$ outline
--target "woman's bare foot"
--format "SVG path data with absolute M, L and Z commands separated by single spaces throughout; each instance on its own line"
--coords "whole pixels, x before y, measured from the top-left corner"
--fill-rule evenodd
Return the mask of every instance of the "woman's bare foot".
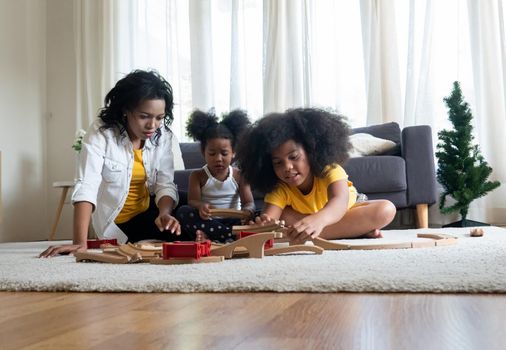
M 359 237 L 362 238 L 382 238 L 383 236 L 380 230 L 379 229 L 375 229 Z
M 200 242 L 208 239 L 206 234 L 201 230 L 197 230 L 196 233 L 196 237 L 195 241 L 198 242 Z

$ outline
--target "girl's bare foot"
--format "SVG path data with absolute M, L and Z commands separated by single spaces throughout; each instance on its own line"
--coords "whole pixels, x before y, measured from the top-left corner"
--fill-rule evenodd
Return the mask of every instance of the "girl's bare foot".
M 383 236 L 380 230 L 379 229 L 375 229 L 359 237 L 362 238 L 382 238 Z
M 206 234 L 201 230 L 197 230 L 196 233 L 196 237 L 195 241 L 198 242 L 200 242 L 208 239 Z

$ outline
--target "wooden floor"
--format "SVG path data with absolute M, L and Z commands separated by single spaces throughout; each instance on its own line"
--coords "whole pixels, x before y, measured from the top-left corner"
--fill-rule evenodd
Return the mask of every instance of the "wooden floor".
M 347 294 L 265 293 L 209 294 L 40 293 L 2 292 L 0 296 L 0 349 L 226 349 L 445 349 L 504 349 L 506 345 L 504 339 L 506 328 L 506 295 L 432 294 Z

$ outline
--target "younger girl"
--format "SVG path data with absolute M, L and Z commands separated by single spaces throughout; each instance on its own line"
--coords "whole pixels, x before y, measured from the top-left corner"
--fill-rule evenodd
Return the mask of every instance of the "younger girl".
M 390 223 L 396 212 L 395 206 L 389 200 L 374 200 L 357 202 L 357 193 L 343 168 L 339 165 L 347 160 L 349 145 L 349 129 L 340 116 L 318 109 L 294 109 L 282 114 L 271 114 L 259 120 L 242 139 L 238 149 L 237 159 L 246 180 L 254 188 L 268 192 L 264 199 L 265 203 L 262 213 L 256 222 L 265 222 L 277 219 L 283 219 L 287 226 L 286 234 L 295 243 L 300 243 L 308 239 L 320 236 L 327 239 L 349 238 L 362 236 L 376 238 L 381 236 L 379 229 Z
M 248 117 L 244 112 L 239 110 L 233 111 L 223 117 L 220 123 L 212 110 L 208 113 L 196 111 L 190 116 L 187 125 L 187 134 L 195 140 L 199 141 L 201 145 L 201 150 L 206 162 L 203 168 L 192 172 L 189 179 L 188 206 L 183 206 L 178 209 L 176 215 L 184 232 L 195 237 L 199 240 L 208 238 L 214 241 L 225 242 L 233 240 L 232 231 L 232 226 L 241 222 L 233 219 L 213 219 L 210 215 L 210 208 L 242 209 L 254 212 L 254 205 L 253 196 L 249 185 L 245 182 L 237 168 L 230 166 L 235 155 L 234 151 L 237 138 L 250 124 Z

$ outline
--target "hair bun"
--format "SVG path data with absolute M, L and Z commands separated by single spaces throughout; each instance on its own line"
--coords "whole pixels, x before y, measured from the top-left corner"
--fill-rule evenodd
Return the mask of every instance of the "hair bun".
M 210 127 L 218 124 L 218 119 L 215 113 L 214 109 L 210 109 L 207 113 L 200 110 L 196 109 L 190 115 L 187 121 L 186 126 L 186 131 L 187 135 L 196 141 L 202 142 L 205 138 L 206 134 L 206 130 Z

